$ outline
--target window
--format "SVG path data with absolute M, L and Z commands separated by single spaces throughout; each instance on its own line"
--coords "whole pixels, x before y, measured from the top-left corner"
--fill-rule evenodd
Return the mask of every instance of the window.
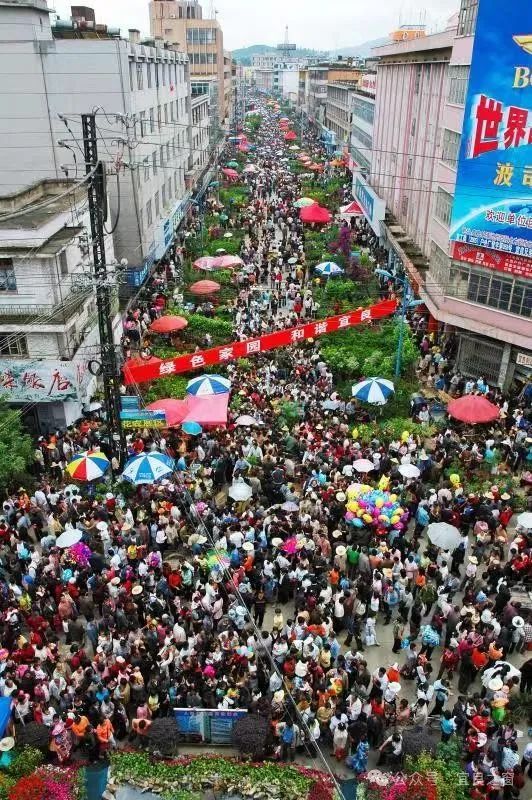
M 414 88 L 414 94 L 418 94 L 420 90 L 422 70 L 422 65 L 418 63 L 415 67 Z
M 17 286 L 15 273 L 12 260 L 13 259 L 3 258 L 0 261 L 0 291 L 17 291 Z
M 156 175 L 158 170 L 157 159 L 157 151 L 154 151 L 153 155 L 152 153 L 152 158 L 153 174 Z
M 525 281 L 511 276 L 457 262 L 452 262 L 451 267 L 448 294 L 459 299 L 466 300 L 502 311 L 529 318 L 532 316 L 532 286 Z
M 216 28 L 189 28 L 187 31 L 187 44 L 216 44 L 216 35 L 217 33 Z
M 164 168 L 165 165 L 164 160 L 164 147 L 162 144 L 159 149 L 159 156 L 161 168 Z
M 448 165 L 456 169 L 458 157 L 461 138 L 460 134 L 457 133 L 448 129 L 444 129 L 443 134 L 442 151 L 441 160 Z
M 443 289 L 447 287 L 449 280 L 449 274 L 450 260 L 448 255 L 433 241 L 431 242 L 430 265 L 430 279 Z
M 407 217 L 408 211 L 409 199 L 407 195 L 404 195 L 401 202 L 401 213 L 403 217 Z
M 26 336 L 18 335 L 15 337 L 11 334 L 0 334 L 0 355 L 4 357 L 7 356 L 28 356 L 27 341 Z
M 155 117 L 154 110 L 152 107 L 149 112 L 150 128 L 150 132 L 153 133 L 155 132 Z
M 163 209 L 166 205 L 166 186 L 167 185 L 163 184 L 162 189 L 162 203 Z
M 353 100 L 353 116 L 357 117 L 371 124 L 374 122 L 374 104 L 356 97 Z
M 168 104 L 164 104 L 164 118 L 165 124 L 168 124 L 169 120 L 168 111 Z
M 147 224 L 148 228 L 151 227 L 153 221 L 152 210 L 152 202 L 153 201 L 149 200 L 146 205 L 146 212 Z
M 464 105 L 469 77 L 470 66 L 464 65 L 453 65 L 448 68 L 449 79 L 448 100 L 449 103 L 459 105 Z
M 470 36 L 474 33 L 478 8 L 478 0 L 461 0 L 461 5 L 459 13 L 457 36 Z
M 67 253 L 64 249 L 59 255 L 59 260 L 60 272 L 62 276 L 66 276 L 68 272 L 68 262 Z
M 150 164 L 149 159 L 146 158 L 144 161 L 144 180 L 145 182 L 149 180 L 150 176 Z
M 137 84 L 137 90 L 143 90 L 143 82 L 144 64 L 141 62 L 136 62 Z
M 160 210 L 160 201 L 159 192 L 156 192 L 154 198 L 155 212 L 155 216 L 159 218 Z
M 372 137 L 356 125 L 352 125 L 352 133 L 355 139 L 363 146 L 369 150 L 371 150 L 372 146 Z
M 450 225 L 453 201 L 453 195 L 440 187 L 438 187 L 436 196 L 434 216 L 439 220 L 447 227 Z
M 145 111 L 141 111 L 139 116 L 140 126 L 140 136 L 143 137 L 147 134 L 146 117 L 146 113 Z
M 171 157 L 170 150 L 170 143 L 167 143 L 166 146 L 166 158 L 167 162 L 169 162 Z
M 130 87 L 130 91 L 134 91 L 134 76 L 135 68 L 134 61 L 129 61 L 129 75 Z
M 152 88 L 152 64 L 148 61 L 146 65 L 147 75 L 147 86 L 148 88 Z
M 413 158 L 409 157 L 407 161 L 407 177 L 411 177 L 413 172 Z

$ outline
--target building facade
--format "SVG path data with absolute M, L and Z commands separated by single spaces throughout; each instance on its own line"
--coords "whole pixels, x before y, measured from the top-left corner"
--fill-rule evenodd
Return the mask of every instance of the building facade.
M 508 270 L 505 274 L 491 266 L 489 258 L 469 263 L 463 249 L 450 240 L 450 227 L 453 210 L 458 161 L 464 128 L 464 106 L 466 102 L 478 4 L 477 0 L 462 0 L 459 13 L 450 19 L 446 30 L 429 36 L 413 36 L 373 50 L 378 58 L 372 146 L 370 164 L 364 165 L 357 143 L 361 141 L 358 134 L 352 138 L 352 159 L 367 169 L 354 172 L 354 193 L 381 242 L 388 249 L 388 268 L 402 270 L 428 310 L 432 329 L 439 328 L 455 338 L 457 366 L 465 376 L 482 376 L 492 385 L 507 387 L 514 378 L 522 380 L 531 374 L 532 304 L 531 259 L 521 256 L 518 270 Z M 353 125 L 357 124 L 355 113 L 372 118 L 369 108 L 361 106 L 353 114 Z M 501 254 L 494 253 L 494 261 L 501 259 Z
M 346 82 L 344 83 L 338 81 L 327 83 L 327 96 L 324 125 L 335 134 L 336 142 L 339 148 L 348 147 L 351 133 L 351 122 L 353 95 L 356 84 Z
M 99 155 L 106 165 L 116 254 L 118 259 L 128 259 L 131 283 L 138 285 L 155 259 L 163 255 L 187 201 L 185 175 L 191 168 L 190 120 L 191 106 L 188 59 L 184 53 L 140 40 L 138 32 L 131 30 L 129 41 L 101 28 L 94 37 L 78 20 L 64 21 L 53 29 L 45 0 L 0 5 L 0 59 L 2 71 L 12 76 L 0 89 L 0 131 L 13 139 L 13 148 L 0 150 L 0 193 L 7 194 L 44 179 L 80 178 L 84 173 L 78 148 L 82 142 L 81 115 L 98 109 Z
M 82 415 L 83 408 L 88 406 L 96 388 L 96 378 L 89 372 L 89 363 L 99 355 L 96 304 L 90 252 L 90 228 L 85 186 L 74 191 L 74 181 L 45 180 L 0 198 L 0 371 L 0 398 L 19 407 L 31 429 L 51 430 L 70 425 Z M 110 277 L 116 273 L 112 236 L 105 236 L 105 251 Z M 116 285 L 112 305 L 115 330 L 119 341 L 118 289 Z
M 149 6 L 151 34 L 183 51 L 188 55 L 190 64 L 190 76 L 192 84 L 202 85 L 210 95 L 214 121 L 223 127 L 228 123 L 231 114 L 230 97 L 226 90 L 226 65 L 222 27 L 216 18 L 204 18 L 202 7 L 198 0 L 151 0 Z
M 358 171 L 367 176 L 371 170 L 371 164 L 373 141 L 373 130 L 375 111 L 376 77 L 376 73 L 368 73 L 363 75 L 357 88 L 352 92 L 351 103 L 351 131 L 349 151 L 349 165 L 352 172 Z

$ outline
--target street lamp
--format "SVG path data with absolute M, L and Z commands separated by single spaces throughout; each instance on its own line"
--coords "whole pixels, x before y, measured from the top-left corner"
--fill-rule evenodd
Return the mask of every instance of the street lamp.
M 407 279 L 402 277 L 393 275 L 389 271 L 382 269 L 376 269 L 374 274 L 389 279 L 401 284 L 403 287 L 403 295 L 401 309 L 401 322 L 395 364 L 395 376 L 399 378 L 401 371 L 401 366 L 402 350 L 404 334 L 404 328 L 406 313 L 409 304 L 408 293 L 409 285 Z

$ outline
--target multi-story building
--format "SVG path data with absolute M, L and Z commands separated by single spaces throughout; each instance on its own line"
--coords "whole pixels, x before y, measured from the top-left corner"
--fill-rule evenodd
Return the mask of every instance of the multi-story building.
M 106 163 L 116 257 L 128 260 L 131 283 L 138 284 L 145 276 L 154 260 L 161 257 L 172 240 L 173 231 L 186 209 L 185 175 L 190 169 L 190 87 L 188 59 L 184 53 L 149 41 L 141 41 L 138 32 L 130 31 L 130 40 L 121 39 L 119 33 L 96 23 L 88 10 L 83 10 L 86 17 L 60 21 L 52 28 L 46 0 L 11 1 L 0 5 L 0 71 L 11 76 L 0 88 L 0 131 L 14 143 L 9 149 L 0 148 L 0 193 L 6 194 L 45 179 L 81 178 L 85 171 L 79 149 L 82 144 L 81 115 L 96 110 L 99 136 L 99 156 Z
M 372 149 L 367 182 L 359 171 L 354 174 L 354 195 L 388 253 L 390 269 L 400 268 L 425 304 L 432 330 L 440 328 L 455 338 L 457 365 L 465 376 L 483 376 L 491 385 L 507 386 L 514 377 L 531 375 L 532 259 L 525 255 L 506 257 L 506 253 L 477 246 L 465 248 L 450 240 L 458 162 L 463 136 L 470 137 L 464 119 L 479 0 L 462 0 L 459 13 L 450 19 L 446 30 L 432 35 L 411 36 L 375 49 L 378 60 Z M 497 177 L 491 179 L 477 170 L 477 184 L 483 180 L 489 188 L 470 186 L 468 192 L 478 194 L 478 208 L 490 200 Z M 505 79 L 511 88 L 514 77 L 512 69 Z M 516 47 L 510 35 L 504 46 Z M 501 150 L 503 145 L 496 142 L 488 147 Z M 503 85 L 497 72 L 497 86 Z
M 376 81 L 376 73 L 365 73 L 360 79 L 358 87 L 352 91 L 351 106 L 351 132 L 349 152 L 349 165 L 351 170 L 360 172 L 364 175 L 369 175 L 371 164 L 375 107 Z
M 336 81 L 327 83 L 327 95 L 324 125 L 335 134 L 336 143 L 339 148 L 347 147 L 349 143 L 351 132 L 351 122 L 353 95 L 356 85 L 354 82 L 345 82 Z
M 203 86 L 210 94 L 214 123 L 218 122 L 222 127 L 228 122 L 231 114 L 230 99 L 226 93 L 225 80 L 225 65 L 222 27 L 216 18 L 204 18 L 202 7 L 198 0 L 150 0 L 149 6 L 151 34 L 187 53 L 190 63 L 190 76 L 192 83 Z
M 98 358 L 98 331 L 90 249 L 90 229 L 85 186 L 77 188 L 74 181 L 49 179 L 33 183 L 30 187 L 6 194 L 0 200 L 0 368 L 0 398 L 20 408 L 30 428 L 36 430 L 64 428 L 79 418 L 93 396 L 96 380 L 89 371 L 89 361 Z M 115 268 L 112 235 L 105 236 L 106 259 L 111 273 Z M 115 328 L 119 337 L 118 303 L 116 293 L 112 304 Z

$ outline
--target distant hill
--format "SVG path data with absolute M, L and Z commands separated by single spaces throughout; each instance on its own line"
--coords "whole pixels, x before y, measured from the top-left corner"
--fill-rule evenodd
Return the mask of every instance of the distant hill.
M 233 50 L 232 53 L 233 60 L 244 66 L 250 66 L 252 57 L 256 55 L 263 55 L 269 53 L 274 53 L 278 51 L 275 46 L 260 44 L 257 44 L 246 47 Z M 296 55 L 301 57 L 308 56 L 317 56 L 322 54 L 317 51 L 306 48 L 297 48 Z
M 390 41 L 388 37 L 380 38 L 366 41 L 356 46 L 352 46 L 341 48 L 336 50 L 330 51 L 330 56 L 340 56 L 351 57 L 358 56 L 362 58 L 367 58 L 373 55 L 371 51 L 375 47 L 386 44 Z

